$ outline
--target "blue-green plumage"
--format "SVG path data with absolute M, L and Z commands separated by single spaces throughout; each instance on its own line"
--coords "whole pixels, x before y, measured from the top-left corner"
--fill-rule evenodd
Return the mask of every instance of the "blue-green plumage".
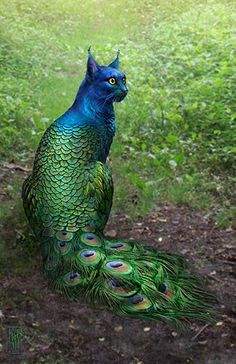
M 102 234 L 109 216 L 112 203 L 113 185 L 111 174 L 106 161 L 115 132 L 115 119 L 113 103 L 122 101 L 128 92 L 125 75 L 119 69 L 119 56 L 107 67 L 98 65 L 89 52 L 86 76 L 79 89 L 74 102 L 70 108 L 47 129 L 38 147 L 32 173 L 24 183 L 22 192 L 25 211 L 36 237 L 40 242 L 45 271 L 52 285 L 72 297 L 86 300 L 94 304 L 104 306 L 119 314 L 131 317 L 139 317 L 164 320 L 179 323 L 188 319 L 211 320 L 212 310 L 208 302 L 210 295 L 203 289 L 200 281 L 186 272 L 185 264 L 182 258 L 174 255 L 162 253 L 156 250 L 133 241 L 108 239 Z

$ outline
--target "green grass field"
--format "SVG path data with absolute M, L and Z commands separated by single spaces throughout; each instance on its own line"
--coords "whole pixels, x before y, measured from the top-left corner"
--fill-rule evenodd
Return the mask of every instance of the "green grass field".
M 112 148 L 111 161 L 115 183 L 114 211 L 143 215 L 164 202 L 189 205 L 195 208 L 213 212 L 218 226 L 225 227 L 230 225 L 236 214 L 234 202 L 235 195 L 236 115 L 236 1 L 148 0 L 144 1 L 70 0 L 66 1 L 2 0 L 0 4 L 1 24 L 1 114 L 0 153 L 2 160 L 25 164 L 31 159 L 42 134 L 46 127 L 70 106 L 85 72 L 88 45 L 92 45 L 93 54 L 99 63 L 108 64 L 114 57 L 117 49 L 121 50 L 120 56 L 122 68 L 126 73 L 130 92 L 125 102 L 116 106 L 117 134 Z M 16 181 L 10 193 L 19 201 L 19 186 Z

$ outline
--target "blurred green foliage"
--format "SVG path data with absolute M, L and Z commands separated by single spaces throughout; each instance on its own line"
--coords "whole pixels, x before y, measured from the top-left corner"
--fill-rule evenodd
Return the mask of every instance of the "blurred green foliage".
M 112 148 L 111 161 L 116 187 L 114 209 L 119 211 L 143 214 L 163 201 L 216 211 L 218 226 L 228 227 L 236 216 L 233 201 L 235 197 L 236 139 L 236 42 L 235 1 L 150 0 L 112 1 L 102 0 L 70 1 L 2 0 L 0 4 L 1 20 L 1 114 L 0 153 L 4 160 L 27 161 L 34 151 L 45 128 L 72 104 L 78 86 L 84 76 L 88 46 L 92 45 L 93 54 L 99 63 L 108 64 L 114 57 L 116 50 L 120 48 L 122 68 L 126 73 L 130 92 L 125 102 L 116 105 L 117 135 Z

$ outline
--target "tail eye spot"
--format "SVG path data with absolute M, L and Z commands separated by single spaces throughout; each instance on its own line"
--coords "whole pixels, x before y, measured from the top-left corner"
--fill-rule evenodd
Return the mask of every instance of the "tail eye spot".
M 110 265 L 112 268 L 118 268 L 122 266 L 124 264 L 120 262 L 111 262 Z
M 95 252 L 91 251 L 87 251 L 83 253 L 83 256 L 86 257 L 90 257 L 95 255 Z
M 165 293 L 168 289 L 169 288 L 167 283 L 163 282 L 165 283 L 161 283 L 159 287 L 159 291 L 162 293 Z
M 70 279 L 72 280 L 78 277 L 79 277 L 79 273 L 75 272 L 71 272 L 70 275 Z
M 138 304 L 144 301 L 144 297 L 143 297 L 139 295 L 136 295 L 131 298 L 131 302 L 134 304 Z
M 112 245 L 111 243 L 111 248 L 119 248 L 124 246 L 124 244 L 120 243 L 113 243 Z

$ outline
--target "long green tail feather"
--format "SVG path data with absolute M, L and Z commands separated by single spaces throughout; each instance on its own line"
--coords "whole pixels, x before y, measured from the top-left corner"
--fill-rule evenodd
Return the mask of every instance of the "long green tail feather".
M 197 277 L 187 273 L 185 260 L 179 256 L 160 252 L 153 248 L 144 246 L 134 241 L 120 240 L 108 240 L 92 233 L 81 233 L 77 232 L 73 239 L 66 242 L 63 247 L 58 250 L 59 242 L 54 243 L 54 248 L 47 242 L 46 246 L 51 248 L 45 256 L 45 270 L 53 286 L 70 297 L 83 300 L 111 310 L 120 315 L 130 317 L 149 319 L 157 319 L 182 325 L 189 320 L 199 320 L 205 322 L 214 322 L 214 311 L 212 305 L 214 300 L 210 293 L 205 289 L 202 281 Z M 48 264 L 49 255 L 53 256 L 54 265 Z

